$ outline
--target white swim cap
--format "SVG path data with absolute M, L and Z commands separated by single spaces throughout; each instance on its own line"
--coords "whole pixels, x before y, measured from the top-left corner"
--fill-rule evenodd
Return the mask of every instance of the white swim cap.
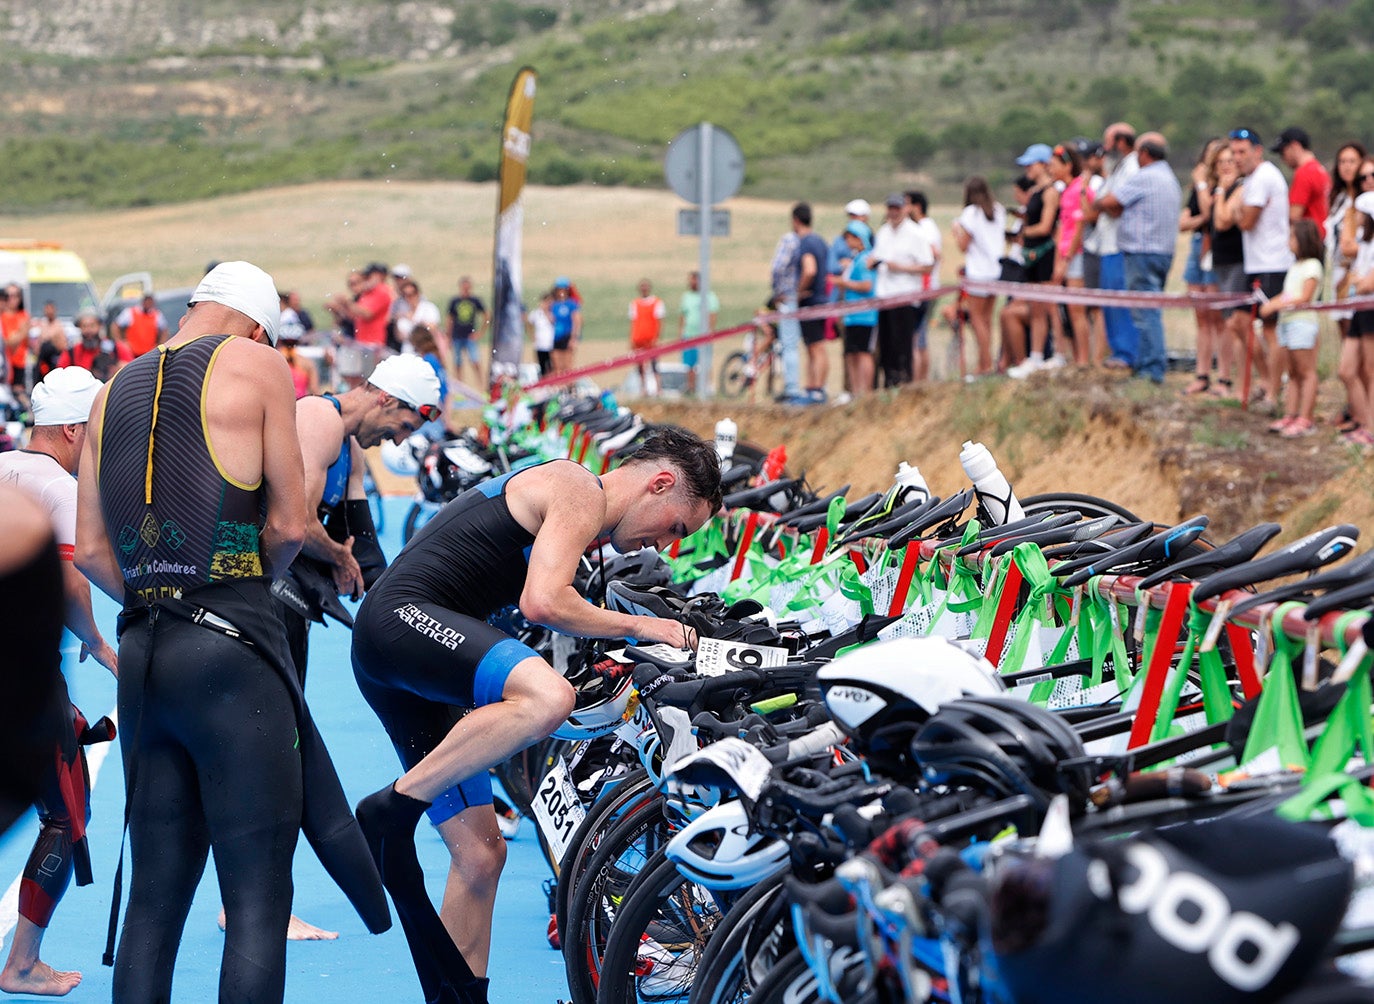
M 277 344 L 281 307 L 275 283 L 269 274 L 253 264 L 243 261 L 231 261 L 218 264 L 204 277 L 190 298 L 190 303 L 215 302 L 241 313 L 263 327 L 272 346 Z
M 439 378 L 432 366 L 417 355 L 396 355 L 383 360 L 374 369 L 367 382 L 410 406 L 442 406 Z
M 31 410 L 35 426 L 54 426 L 87 423 L 94 398 L 103 385 L 90 371 L 76 365 L 52 370 L 43 380 L 34 387 L 31 396 Z

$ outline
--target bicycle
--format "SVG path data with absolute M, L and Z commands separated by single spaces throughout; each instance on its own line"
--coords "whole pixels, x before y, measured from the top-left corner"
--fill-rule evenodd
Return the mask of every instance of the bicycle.
M 745 335 L 743 349 L 727 356 L 722 365 L 719 378 L 719 396 L 730 399 L 739 399 L 759 385 L 770 400 L 781 390 L 782 361 L 780 340 L 771 334 L 764 335 L 768 340 L 766 344 L 759 347 L 758 340 L 761 333 L 755 329 Z

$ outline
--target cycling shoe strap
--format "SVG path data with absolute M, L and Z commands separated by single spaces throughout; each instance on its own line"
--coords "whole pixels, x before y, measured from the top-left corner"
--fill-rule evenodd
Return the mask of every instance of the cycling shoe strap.
M 1358 527 L 1348 524 L 1342 524 L 1315 532 L 1265 557 L 1214 573 L 1200 580 L 1195 586 L 1193 600 L 1198 603 L 1226 592 L 1284 576 L 1308 572 L 1331 562 L 1353 550 L 1359 535 Z
M 1142 579 L 1139 588 L 1149 588 L 1171 578 L 1176 579 L 1184 577 L 1198 578 L 1252 560 L 1263 546 L 1282 530 L 1278 523 L 1262 523 L 1243 532 L 1211 550 L 1176 563 Z

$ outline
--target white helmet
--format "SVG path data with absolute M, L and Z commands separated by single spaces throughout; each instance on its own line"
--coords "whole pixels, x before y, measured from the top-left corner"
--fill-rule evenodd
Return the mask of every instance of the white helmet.
M 635 692 L 632 678 L 628 675 L 612 680 L 601 676 L 588 669 L 568 680 L 576 689 L 576 701 L 573 713 L 552 735 L 557 738 L 568 740 L 583 740 L 596 738 L 610 734 L 630 717 L 629 706 L 631 695 Z
M 727 890 L 749 888 L 787 867 L 789 851 L 786 841 L 753 831 L 746 810 L 740 801 L 731 801 L 720 805 L 699 816 L 673 837 L 665 848 L 665 855 L 675 863 L 684 876 L 710 889 Z
M 943 637 L 931 636 L 870 644 L 842 656 L 819 670 L 816 677 L 831 718 L 868 753 L 902 752 L 917 730 L 941 705 L 965 696 L 996 696 L 1006 690 L 991 664 Z

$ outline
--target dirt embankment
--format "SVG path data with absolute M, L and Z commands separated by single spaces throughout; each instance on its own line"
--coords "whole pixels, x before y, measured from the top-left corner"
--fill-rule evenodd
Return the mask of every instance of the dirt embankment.
M 1289 441 L 1265 432 L 1269 418 L 1242 411 L 1235 402 L 1179 398 L 1173 379 L 1162 390 L 1099 374 L 1060 373 L 1019 383 L 992 381 L 971 385 L 941 384 L 879 395 L 861 403 L 803 409 L 733 402 L 635 402 L 636 409 L 653 420 L 676 422 L 709 437 L 718 418 L 729 414 L 738 424 L 740 437 L 767 448 L 784 443 L 793 472 L 804 471 L 813 487 L 832 489 L 851 483 L 851 497 L 887 487 L 901 459 L 918 465 L 936 494 L 948 494 L 968 484 L 957 459 L 962 442 L 971 438 L 987 444 L 1021 496 L 1054 491 L 1080 492 L 1108 498 L 1143 516 L 1168 524 L 1202 512 L 1212 517 L 1210 538 L 1219 541 L 1264 520 L 1279 522 L 1288 541 L 1332 523 L 1374 524 L 1374 460 L 1336 442 L 1329 425 L 1313 436 Z

